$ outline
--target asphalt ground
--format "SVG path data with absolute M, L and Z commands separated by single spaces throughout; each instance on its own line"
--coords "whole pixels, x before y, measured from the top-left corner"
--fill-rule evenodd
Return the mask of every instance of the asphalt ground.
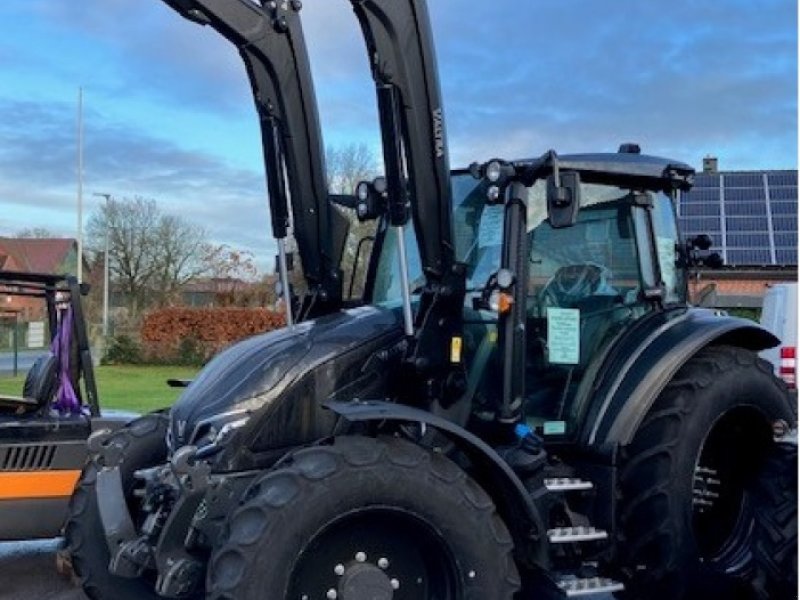
M 50 540 L 15 542 L 0 542 L 0 600 L 87 600 L 89 599 L 66 578 L 57 572 L 55 555 L 60 539 Z M 612 595 L 598 597 L 593 600 L 614 600 Z
M 55 554 L 60 540 L 39 540 L 20 542 L 0 542 L 0 600 L 87 600 L 86 596 L 67 579 L 59 574 L 56 569 Z

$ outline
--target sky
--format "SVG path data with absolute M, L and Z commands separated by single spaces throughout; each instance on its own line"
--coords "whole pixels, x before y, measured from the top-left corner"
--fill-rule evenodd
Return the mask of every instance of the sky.
M 491 0 L 428 0 L 438 56 L 452 166 L 498 157 L 535 157 L 552 148 L 561 153 L 615 151 L 621 142 L 638 142 L 646 153 L 679 159 L 699 168 L 704 155 L 718 156 L 721 169 L 797 168 L 797 0 Z M 77 89 L 83 88 L 84 154 L 84 212 L 87 217 L 104 200 L 95 193 L 153 198 L 164 212 L 181 216 L 205 228 L 211 241 L 251 251 L 265 271 L 274 263 L 257 118 L 244 68 L 235 49 L 212 29 L 186 21 L 159 0 L 3 0 L 0 9 L 0 155 L 0 236 L 40 226 L 61 236 L 77 235 Z M 347 0 L 305 0 L 302 13 L 326 145 L 364 143 L 380 152 L 377 115 L 367 59 L 357 23 Z

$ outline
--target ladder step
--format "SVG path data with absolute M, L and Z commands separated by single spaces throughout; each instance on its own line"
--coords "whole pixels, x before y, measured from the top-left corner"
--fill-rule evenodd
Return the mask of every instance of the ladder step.
M 588 490 L 594 487 L 592 482 L 583 480 L 576 478 L 551 478 L 544 480 L 544 484 L 547 490 L 551 492 L 577 491 L 584 490 Z
M 591 578 L 576 578 L 564 579 L 558 582 L 558 587 L 568 598 L 577 597 L 583 597 L 601 594 L 605 594 L 623 591 L 625 587 L 623 583 L 608 578 L 595 577 Z
M 548 538 L 551 543 L 573 543 L 600 540 L 608 539 L 608 533 L 604 530 L 593 527 L 562 527 L 548 530 Z

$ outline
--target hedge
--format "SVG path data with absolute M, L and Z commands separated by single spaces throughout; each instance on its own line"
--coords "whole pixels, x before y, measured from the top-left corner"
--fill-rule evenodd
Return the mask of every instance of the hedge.
M 149 362 L 168 362 L 182 364 L 200 364 L 224 347 L 245 337 L 283 327 L 285 323 L 284 314 L 261 308 L 246 308 L 229 307 L 225 308 L 167 308 L 151 311 L 145 315 L 141 330 L 141 338 L 145 359 Z

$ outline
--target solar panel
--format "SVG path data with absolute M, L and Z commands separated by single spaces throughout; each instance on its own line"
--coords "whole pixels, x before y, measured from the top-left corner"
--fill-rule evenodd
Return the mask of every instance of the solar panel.
M 771 211 L 773 215 L 788 215 L 793 216 L 797 215 L 797 201 L 782 202 L 770 202 Z
M 725 202 L 727 203 L 731 202 L 756 201 L 763 203 L 766 197 L 763 185 L 759 188 L 725 188 Z
M 762 216 L 766 217 L 766 204 L 763 202 L 742 202 L 730 204 L 726 203 L 725 212 L 727 216 L 751 216 L 755 217 Z
M 770 186 L 770 197 L 772 201 L 789 200 L 794 200 L 796 203 L 798 196 L 797 187 L 774 187 Z
M 693 189 L 681 195 L 679 202 L 680 226 L 686 235 L 708 234 L 712 236 L 716 251 L 724 249 L 728 264 L 735 266 L 797 265 L 797 219 L 798 209 L 797 172 L 789 170 L 703 173 L 697 175 Z M 724 213 L 724 234 L 719 218 Z
M 726 188 L 745 187 L 763 187 L 763 177 L 761 173 L 729 173 L 723 175 L 724 184 Z
M 720 203 L 699 203 L 697 204 L 689 204 L 681 206 L 681 212 L 682 216 L 693 217 L 720 216 Z
M 776 259 L 778 264 L 787 265 L 798 265 L 798 255 L 797 246 L 792 248 L 776 248 Z
M 748 249 L 728 249 L 727 254 L 727 264 L 732 266 L 743 265 L 767 265 L 772 264 L 769 248 L 750 248 Z
M 755 232 L 753 233 L 729 233 L 727 236 L 727 246 L 730 248 L 743 248 L 745 249 L 754 247 L 759 248 L 763 247 L 768 249 L 770 242 L 768 233 Z
M 768 181 L 771 188 L 774 186 L 790 186 L 797 187 L 797 171 L 777 171 L 768 173 Z
M 792 232 L 775 232 L 774 235 L 775 243 L 776 247 L 797 247 L 797 238 L 798 236 L 796 231 Z
M 720 192 L 718 184 L 716 188 L 694 188 L 683 196 L 682 200 L 685 202 L 719 202 L 720 198 Z
M 726 218 L 726 228 L 728 232 L 768 232 L 768 222 L 765 215 L 761 217 L 730 217 Z
M 797 217 L 773 217 L 772 221 L 773 225 L 773 229 L 775 232 L 784 231 L 784 232 L 789 231 L 797 231 Z

